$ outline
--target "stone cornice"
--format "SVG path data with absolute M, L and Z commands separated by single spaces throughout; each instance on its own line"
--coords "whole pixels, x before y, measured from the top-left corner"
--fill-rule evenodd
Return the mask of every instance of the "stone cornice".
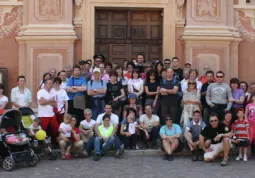
M 68 43 L 73 42 L 78 38 L 75 36 L 58 36 L 52 35 L 54 36 L 20 36 L 16 37 L 17 42 L 21 44 L 24 43 L 34 43 L 38 44 L 38 41 L 40 44 L 44 43 L 48 44 L 49 43 L 57 43 L 55 44 L 64 43 Z
M 23 2 L 22 1 L 12 0 L 1 0 L 0 2 L 0 6 L 18 6 L 23 5 Z

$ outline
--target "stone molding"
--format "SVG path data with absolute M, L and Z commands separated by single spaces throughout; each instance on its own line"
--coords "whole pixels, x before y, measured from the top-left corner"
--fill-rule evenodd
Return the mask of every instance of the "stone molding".
M 1 0 L 0 2 L 0 6 L 22 6 L 23 5 L 23 1 L 13 0 Z

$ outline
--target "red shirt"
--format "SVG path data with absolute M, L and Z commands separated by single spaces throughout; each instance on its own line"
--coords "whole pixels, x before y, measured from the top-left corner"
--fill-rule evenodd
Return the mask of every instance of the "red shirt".
M 204 74 L 204 76 L 201 76 L 198 80 L 203 84 L 207 82 L 207 78 Z M 213 81 L 215 82 L 216 81 L 216 77 L 214 75 Z
M 234 132 L 236 137 L 239 138 L 248 138 L 248 134 L 247 129 L 249 128 L 249 124 L 246 120 L 242 120 L 242 121 L 238 119 L 238 120 L 235 121 L 232 125 L 232 129 Z
M 72 129 L 74 130 L 76 134 L 80 134 L 80 129 L 75 127 Z M 77 141 L 74 136 L 74 134 L 72 134 L 72 141 L 73 143 Z
M 127 72 L 124 76 L 128 78 L 129 79 L 131 79 L 132 78 L 132 74 L 130 74 Z

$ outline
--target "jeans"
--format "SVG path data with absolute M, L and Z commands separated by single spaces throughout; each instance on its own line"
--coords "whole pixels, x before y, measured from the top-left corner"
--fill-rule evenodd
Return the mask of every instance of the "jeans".
M 91 155 L 91 152 L 94 146 L 94 143 L 95 137 L 93 137 L 89 139 L 87 143 L 86 148 L 85 148 L 87 153 L 90 155 Z
M 96 120 L 98 115 L 104 112 L 105 102 L 104 100 L 100 99 L 94 99 L 93 102 L 94 100 L 95 104 L 96 107 L 91 108 L 92 112 L 92 119 Z
M 115 149 L 116 151 L 120 149 L 121 145 L 120 140 L 118 136 L 110 136 L 107 141 L 108 142 L 103 143 L 103 140 L 98 137 L 97 136 L 94 140 L 94 144 L 95 152 L 97 154 L 103 155 L 114 145 L 115 145 Z
M 210 108 L 210 113 L 216 113 L 218 116 L 220 121 L 223 121 L 225 117 L 225 109 L 227 108 L 227 104 L 217 104 L 213 103 L 215 106 L 212 108 Z
M 153 145 L 156 145 L 156 140 L 159 134 L 159 126 L 155 127 L 153 127 L 149 133 L 148 131 L 148 133 L 150 137 L 150 139 Z M 143 142 L 143 143 L 147 143 L 146 135 L 144 131 L 141 131 L 141 138 Z

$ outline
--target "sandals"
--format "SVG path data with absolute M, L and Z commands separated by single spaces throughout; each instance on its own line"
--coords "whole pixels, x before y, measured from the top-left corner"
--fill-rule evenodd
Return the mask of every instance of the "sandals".
M 70 155 L 65 154 L 65 158 L 68 160 L 72 159 L 72 156 Z

